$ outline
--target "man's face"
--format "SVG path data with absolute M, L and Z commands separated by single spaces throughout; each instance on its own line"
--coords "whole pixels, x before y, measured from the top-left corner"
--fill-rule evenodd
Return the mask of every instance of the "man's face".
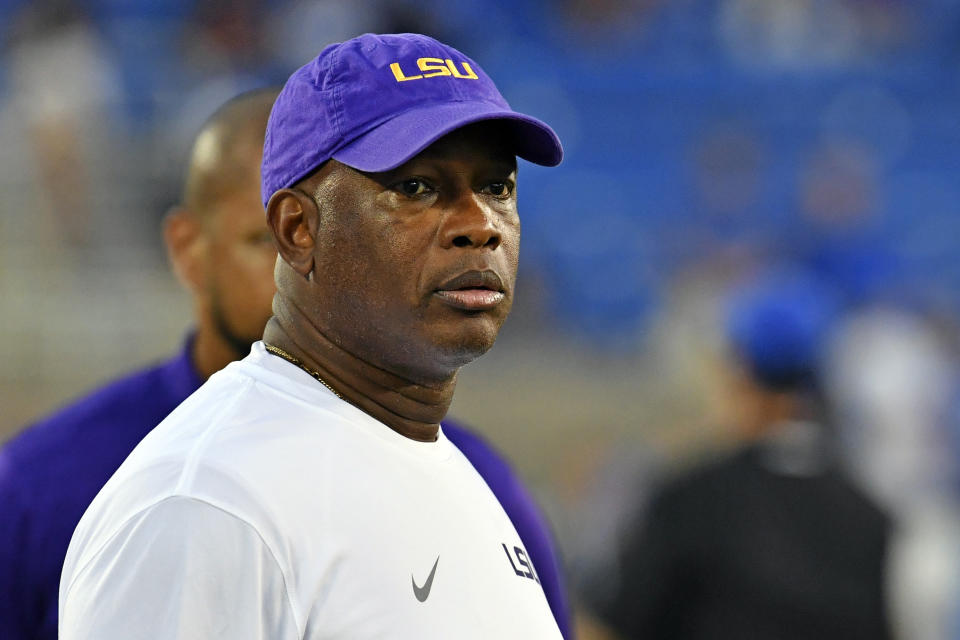
M 218 201 L 205 222 L 204 234 L 207 247 L 205 266 L 206 295 L 210 314 L 219 333 L 240 356 L 246 355 L 252 343 L 261 338 L 264 326 L 272 313 L 272 299 L 276 290 L 273 275 L 277 254 L 262 208 L 256 174 L 248 180 L 239 180 L 235 191 Z M 251 160 L 251 168 L 259 166 Z
M 419 380 L 444 379 L 454 370 L 490 349 L 511 307 L 518 261 L 520 230 L 515 189 L 516 161 L 495 124 L 486 123 L 463 128 L 445 137 L 397 169 L 382 173 L 363 173 L 332 161 L 303 186 L 311 189 L 320 211 L 312 277 L 318 297 L 311 308 L 319 329 L 350 352 L 384 369 Z

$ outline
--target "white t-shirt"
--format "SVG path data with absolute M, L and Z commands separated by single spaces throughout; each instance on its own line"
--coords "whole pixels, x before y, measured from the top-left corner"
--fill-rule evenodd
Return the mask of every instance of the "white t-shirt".
M 60 640 L 212 639 L 250 640 L 405 638 L 561 638 L 542 589 L 513 525 L 482 478 L 442 431 L 437 442 L 423 443 L 407 439 L 336 396 L 297 367 L 270 354 L 258 342 L 248 357 L 215 375 L 145 438 L 101 491 L 83 517 L 71 541 L 60 583 Z

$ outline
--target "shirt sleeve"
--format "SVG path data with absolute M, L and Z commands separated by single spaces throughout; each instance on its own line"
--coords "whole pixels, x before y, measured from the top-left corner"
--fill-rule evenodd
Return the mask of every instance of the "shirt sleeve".
M 221 638 L 235 640 L 293 640 L 300 637 L 280 566 L 255 529 L 248 523 L 234 515 L 202 501 L 186 497 L 171 497 L 130 518 L 100 550 L 80 550 L 82 562 L 74 575 L 63 574 L 61 589 L 59 637 L 63 640 L 124 640 L 149 637 L 154 640 L 207 640 Z

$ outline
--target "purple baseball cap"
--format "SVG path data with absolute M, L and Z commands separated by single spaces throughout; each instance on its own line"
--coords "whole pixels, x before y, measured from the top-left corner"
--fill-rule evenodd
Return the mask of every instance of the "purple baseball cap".
M 516 155 L 539 165 L 554 166 L 561 162 L 563 153 L 559 138 L 549 126 L 535 118 L 513 111 L 478 64 L 455 49 L 426 36 L 415 34 L 365 35 L 326 47 L 317 58 L 294 72 L 281 91 L 270 113 L 264 145 L 262 171 L 262 197 L 265 206 L 274 192 L 299 182 L 331 157 L 359 171 L 387 171 L 405 163 L 441 137 L 465 125 L 484 120 L 499 120 L 508 124 Z

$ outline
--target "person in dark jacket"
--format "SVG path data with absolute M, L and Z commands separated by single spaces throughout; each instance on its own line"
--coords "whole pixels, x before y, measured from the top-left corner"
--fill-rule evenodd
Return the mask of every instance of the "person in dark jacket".
M 828 414 L 819 392 L 819 357 L 837 309 L 827 288 L 799 274 L 776 274 L 752 283 L 732 298 L 726 333 L 740 372 L 735 377 L 735 400 L 746 445 L 736 452 L 664 485 L 624 538 L 618 587 L 601 616 L 622 638 L 706 640 L 749 639 L 779 640 L 882 639 L 890 637 L 884 598 L 884 567 L 890 533 L 890 521 L 844 474 L 831 445 Z

